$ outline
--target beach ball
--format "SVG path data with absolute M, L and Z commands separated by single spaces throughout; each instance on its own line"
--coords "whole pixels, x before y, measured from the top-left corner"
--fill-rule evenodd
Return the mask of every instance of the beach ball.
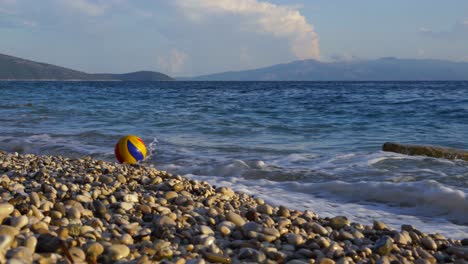
M 128 135 L 121 138 L 117 143 L 115 147 L 115 155 L 117 159 L 120 163 L 134 164 L 145 159 L 147 154 L 146 147 L 142 139 L 134 135 Z

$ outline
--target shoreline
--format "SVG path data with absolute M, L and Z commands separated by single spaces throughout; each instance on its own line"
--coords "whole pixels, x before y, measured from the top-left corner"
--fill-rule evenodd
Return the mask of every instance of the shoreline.
M 242 263 L 246 262 L 267 263 L 387 263 L 394 261 L 401 263 L 463 262 L 468 260 L 468 239 L 455 240 L 436 234 L 428 235 L 409 225 L 403 225 L 400 230 L 394 230 L 381 221 L 374 221 L 373 227 L 351 222 L 345 217 L 341 216 L 320 218 L 315 212 L 292 210 L 282 206 L 277 207 L 266 203 L 261 199 L 233 191 L 229 188 L 212 186 L 207 183 L 189 179 L 147 167 L 123 165 L 86 158 L 72 159 L 56 156 L 19 155 L 0 151 L 0 263 L 4 263 L 6 259 L 22 259 L 25 263 L 38 262 L 71 261 L 75 263 L 108 263 L 119 262 L 148 263 L 152 261 L 162 261 L 178 263 Z

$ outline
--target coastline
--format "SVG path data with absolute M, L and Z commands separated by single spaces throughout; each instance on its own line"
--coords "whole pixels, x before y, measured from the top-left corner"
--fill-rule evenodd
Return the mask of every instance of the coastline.
M 378 220 L 371 226 L 351 222 L 342 216 L 320 218 L 315 212 L 292 210 L 282 206 L 272 206 L 260 199 L 222 187 L 211 186 L 207 183 L 188 179 L 151 168 L 140 166 L 131 166 L 94 160 L 90 158 L 70 159 L 58 156 L 38 156 L 30 154 L 22 155 L 0 151 L 0 263 L 4 263 L 6 259 L 20 259 L 26 263 L 36 262 L 43 263 L 62 261 L 100 263 L 126 262 L 145 263 L 152 261 L 162 261 L 178 263 L 242 263 L 246 262 L 263 263 L 383 263 L 410 263 L 463 262 L 468 260 L 468 239 L 456 240 L 436 234 L 426 234 L 409 225 L 403 225 L 400 230 L 394 230 Z

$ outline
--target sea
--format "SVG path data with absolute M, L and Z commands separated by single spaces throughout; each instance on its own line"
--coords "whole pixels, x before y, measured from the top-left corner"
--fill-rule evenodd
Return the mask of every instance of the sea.
M 11 152 L 57 155 L 73 158 L 88 156 L 115 163 L 114 146 L 122 135 L 133 134 L 142 137 L 151 154 L 143 164 L 176 174 L 254 195 L 276 205 L 284 205 L 295 209 L 312 211 L 323 217 L 343 215 L 354 221 L 366 224 L 379 220 L 398 230 L 402 224 L 410 224 L 425 232 L 438 233 L 453 238 L 468 238 L 468 161 L 411 156 L 381 151 L 385 142 L 442 146 L 468 150 L 468 82 L 0 82 L 0 150 Z

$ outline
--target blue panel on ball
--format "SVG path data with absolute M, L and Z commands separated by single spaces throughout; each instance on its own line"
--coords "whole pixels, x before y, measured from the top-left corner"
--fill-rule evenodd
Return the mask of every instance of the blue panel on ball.
M 144 157 L 140 150 L 128 140 L 127 143 L 127 147 L 130 154 L 138 161 L 140 161 L 144 159 Z

